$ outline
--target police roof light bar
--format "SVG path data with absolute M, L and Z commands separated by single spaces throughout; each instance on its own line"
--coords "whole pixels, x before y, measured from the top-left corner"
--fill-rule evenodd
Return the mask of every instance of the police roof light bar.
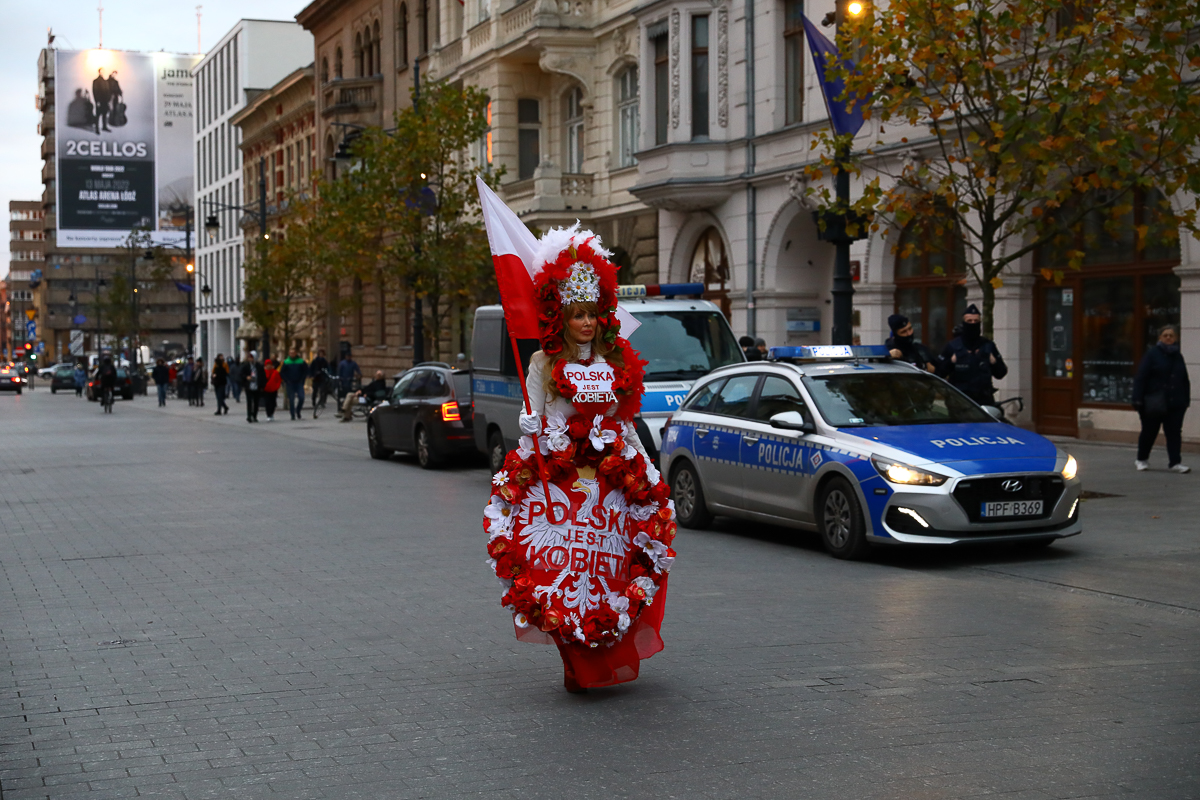
M 890 359 L 890 353 L 884 345 L 851 346 L 847 345 L 821 345 L 819 346 L 778 346 L 769 348 L 769 359 L 774 360 L 814 360 L 818 359 L 837 360 L 883 360 Z
M 670 297 L 694 295 L 699 296 L 705 292 L 705 286 L 701 283 L 680 283 L 682 284 L 632 285 L 620 285 L 617 289 L 617 300 L 639 299 L 649 297 Z

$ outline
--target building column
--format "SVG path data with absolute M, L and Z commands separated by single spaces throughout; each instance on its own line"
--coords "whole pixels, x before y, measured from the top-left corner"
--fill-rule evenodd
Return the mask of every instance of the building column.
M 1033 372 L 1037 356 L 1033 353 L 1035 328 L 1033 294 L 1037 276 L 1030 274 L 1004 274 L 1002 286 L 995 290 L 994 329 L 993 338 L 1009 369 L 1008 376 L 998 382 L 996 400 L 1017 396 L 1024 397 L 1025 410 L 1011 418 L 1018 424 L 1027 425 L 1032 423 L 1033 388 Z
M 855 329 L 855 334 L 859 336 L 862 345 L 882 345 L 891 334 L 887 321 L 895 307 L 895 285 L 891 283 L 861 283 L 854 285 L 854 310 L 858 312 L 859 324 Z
M 1184 356 L 1189 375 L 1192 379 L 1192 405 L 1184 420 L 1183 435 L 1186 442 L 1200 442 L 1200 263 L 1187 263 L 1175 268 L 1174 273 L 1180 277 L 1180 333 L 1181 351 Z

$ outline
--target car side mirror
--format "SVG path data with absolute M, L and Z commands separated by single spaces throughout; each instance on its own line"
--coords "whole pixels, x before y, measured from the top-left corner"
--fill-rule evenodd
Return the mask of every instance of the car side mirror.
M 815 425 L 810 421 L 806 420 L 801 412 L 795 411 L 784 411 L 770 417 L 769 422 L 772 427 L 787 430 L 795 430 L 804 433 L 811 433 L 815 432 Z
M 988 405 L 983 405 L 982 408 L 992 417 L 998 421 L 1004 421 L 1004 414 L 1002 409 L 996 406 Z

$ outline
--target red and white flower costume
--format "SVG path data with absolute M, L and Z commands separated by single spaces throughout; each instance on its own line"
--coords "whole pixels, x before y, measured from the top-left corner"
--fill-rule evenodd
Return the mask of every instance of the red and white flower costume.
M 647 456 L 632 424 L 643 394 L 644 362 L 620 335 L 616 312 L 616 270 L 595 235 L 575 227 L 550 231 L 541 241 L 536 282 L 542 350 L 532 356 L 526 382 L 531 412 L 540 418 L 540 433 L 521 437 L 519 449 L 509 453 L 504 467 L 493 479 L 493 493 L 484 518 L 491 566 L 503 584 L 502 604 L 512 612 L 517 639 L 558 645 L 570 684 L 594 688 L 636 679 L 641 661 L 664 647 L 659 634 L 665 603 L 668 573 L 674 561 L 675 515 L 668 488 Z M 554 361 L 563 348 L 563 308 L 574 302 L 595 302 L 599 310 L 596 338 L 609 344 L 620 360 L 594 355 L 591 343 L 579 346 L 580 358 L 576 362 Z M 552 369 L 557 396 L 547 396 L 546 370 Z

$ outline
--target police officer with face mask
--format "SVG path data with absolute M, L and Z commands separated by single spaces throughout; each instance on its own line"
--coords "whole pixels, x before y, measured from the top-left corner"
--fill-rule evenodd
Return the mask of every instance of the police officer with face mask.
M 965 394 L 982 405 L 994 404 L 995 389 L 991 381 L 1006 377 L 1008 370 L 995 344 L 981 335 L 981 314 L 976 305 L 970 304 L 962 317 L 962 333 L 951 340 L 941 353 L 938 373 Z
M 885 341 L 885 345 L 893 359 L 913 364 L 918 368 L 930 372 L 935 372 L 935 365 L 926 348 L 922 343 L 915 341 L 914 329 L 910 321 L 906 316 L 899 314 L 893 314 L 887 319 L 892 335 Z

